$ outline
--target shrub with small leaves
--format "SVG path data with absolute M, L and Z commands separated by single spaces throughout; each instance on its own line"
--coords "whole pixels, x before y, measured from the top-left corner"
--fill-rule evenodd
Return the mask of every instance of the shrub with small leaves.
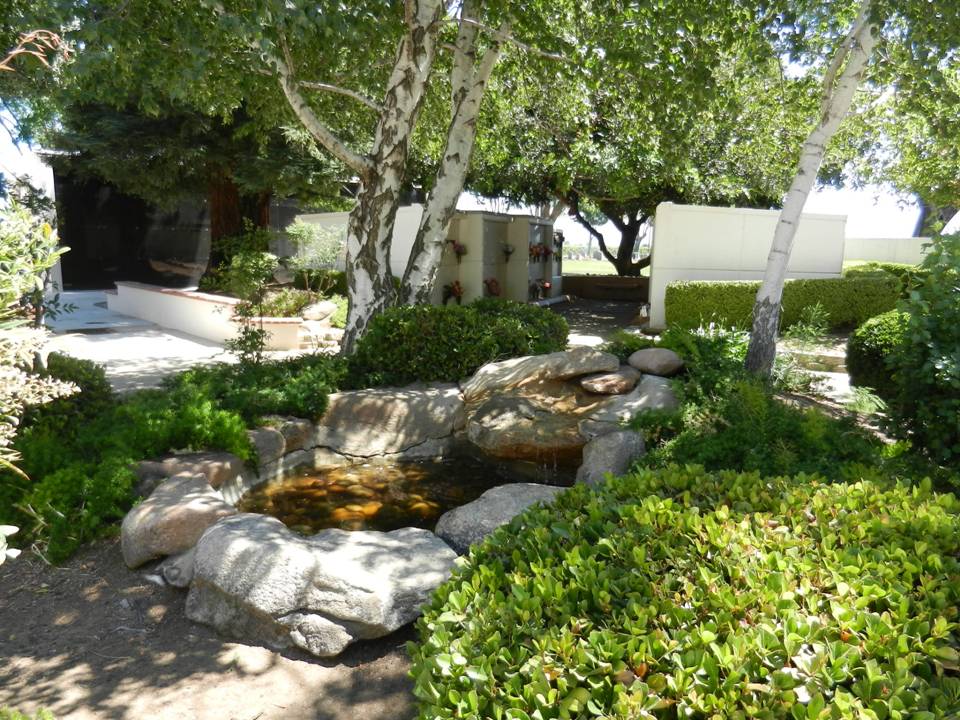
M 349 384 L 354 387 L 403 384 L 419 381 L 460 381 L 486 363 L 512 357 L 542 354 L 565 349 L 568 331 L 567 323 L 561 316 L 545 308 L 493 298 L 484 298 L 468 306 L 408 306 L 391 308 L 375 318 L 357 345 L 356 352 L 349 359 Z
M 890 410 L 888 428 L 895 436 L 910 440 L 915 448 L 941 464 L 960 467 L 960 234 L 934 238 L 921 266 L 924 278 L 911 291 L 899 307 L 907 316 L 903 342 L 896 345 L 890 361 L 896 388 L 888 404 Z
M 891 310 L 867 321 L 852 333 L 848 341 L 846 355 L 846 365 L 852 385 L 871 388 L 878 392 L 881 396 L 888 396 L 893 392 L 892 373 L 888 366 L 888 362 L 897 346 L 904 341 L 908 316 L 899 310 Z
M 710 473 L 693 466 L 635 473 L 594 488 L 575 486 L 547 507 L 534 506 L 473 548 L 418 621 L 420 643 L 410 647 L 420 717 L 519 720 L 601 717 L 613 720 L 684 718 L 763 718 L 774 720 L 937 719 L 960 713 L 958 610 L 960 596 L 960 502 L 953 496 L 934 493 L 926 482 L 914 487 L 870 477 L 834 485 L 812 476 L 765 479 L 756 474 Z

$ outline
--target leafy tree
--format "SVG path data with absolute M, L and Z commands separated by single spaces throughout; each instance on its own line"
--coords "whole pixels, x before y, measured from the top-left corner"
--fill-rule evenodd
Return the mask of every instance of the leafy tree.
M 213 248 L 219 238 L 241 234 L 245 219 L 260 228 L 267 226 L 270 196 L 296 197 L 309 204 L 336 205 L 341 188 L 333 165 L 312 143 L 292 132 L 260 131 L 240 107 L 227 118 L 166 106 L 155 115 L 144 115 L 132 101 L 123 107 L 77 103 L 71 97 L 63 97 L 57 123 L 39 135 L 43 146 L 56 152 L 55 160 L 58 166 L 80 176 L 91 175 L 105 179 L 123 191 L 162 206 L 189 196 L 205 196 L 208 200 Z
M 778 206 L 792 170 L 793 149 L 801 138 L 803 111 L 809 104 L 809 82 L 787 78 L 761 31 L 763 23 L 739 3 L 708 2 L 613 4 L 618 12 L 581 16 L 577 32 L 595 49 L 583 66 L 543 76 L 529 71 L 523 57 L 511 52 L 507 67 L 494 81 L 489 104 L 483 118 L 491 130 L 483 135 L 470 187 L 487 196 L 505 195 L 514 201 L 534 204 L 562 202 L 598 242 L 602 252 L 621 275 L 636 275 L 650 260 L 632 261 L 637 238 L 659 203 L 664 201 L 758 207 Z M 597 210 L 618 228 L 621 238 L 618 250 L 610 250 L 589 215 Z
M 815 72 L 822 71 L 820 108 L 807 139 L 803 144 L 796 172 L 778 221 L 763 281 L 757 295 L 750 345 L 746 360 L 747 369 L 762 375 L 769 375 L 773 365 L 783 286 L 800 214 L 822 164 L 827 145 L 839 129 L 853 103 L 858 88 L 866 76 L 867 88 L 881 93 L 888 87 L 900 93 L 928 93 L 937 89 L 933 81 L 945 65 L 949 66 L 960 47 L 960 5 L 944 0 L 933 2 L 926 0 L 860 0 L 824 8 L 818 3 L 792 5 L 802 21 L 797 26 L 808 29 L 808 35 L 792 38 L 798 59 L 804 58 Z M 825 56 L 824 45 L 835 47 L 825 67 L 818 61 Z M 876 46 L 884 61 L 870 65 Z

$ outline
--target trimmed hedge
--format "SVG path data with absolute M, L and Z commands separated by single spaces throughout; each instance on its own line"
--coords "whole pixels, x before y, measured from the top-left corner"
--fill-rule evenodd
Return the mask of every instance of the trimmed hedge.
M 867 276 L 865 277 L 806 279 L 787 280 L 784 289 L 781 316 L 781 328 L 786 328 L 798 322 L 803 309 L 819 302 L 828 313 L 831 329 L 854 327 L 879 314 L 893 309 L 900 293 L 899 280 L 888 276 Z M 666 321 L 668 325 L 693 328 L 711 322 L 742 328 L 749 328 L 759 281 L 685 281 L 667 284 L 665 299 Z
M 756 474 L 710 473 L 692 466 L 639 472 L 593 489 L 575 485 L 548 507 L 534 506 L 475 548 L 440 589 L 418 623 L 421 643 L 409 646 L 421 718 L 495 718 L 519 720 L 584 717 L 627 718 L 755 718 L 803 720 L 874 718 L 933 720 L 960 712 L 957 639 L 960 592 L 960 502 L 953 496 L 933 493 L 926 481 L 919 488 L 876 479 L 833 485 L 815 477 L 762 479 Z
M 895 391 L 893 385 L 892 374 L 887 362 L 894 350 L 904 342 L 909 316 L 898 310 L 891 310 L 868 320 L 853 332 L 848 340 L 846 356 L 846 366 L 852 385 L 871 388 L 883 397 L 890 397 Z
M 547 309 L 532 305 L 490 298 L 465 306 L 407 306 L 391 308 L 374 319 L 349 359 L 348 384 L 353 387 L 365 387 L 439 381 L 455 382 L 464 379 L 486 363 L 512 357 L 547 353 L 566 349 L 568 326 L 561 316 Z
M 922 280 L 925 273 L 919 266 L 906 263 L 880 262 L 871 262 L 845 268 L 842 273 L 844 278 L 881 277 L 892 277 L 897 279 L 901 296 L 906 297 L 909 289 Z

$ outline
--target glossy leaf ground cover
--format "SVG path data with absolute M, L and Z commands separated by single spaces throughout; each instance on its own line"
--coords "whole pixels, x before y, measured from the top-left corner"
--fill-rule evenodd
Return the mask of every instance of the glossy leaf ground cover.
M 960 504 L 954 496 L 871 478 L 848 484 L 831 484 L 811 476 L 774 479 L 730 472 L 712 474 L 695 466 L 638 472 L 594 490 L 577 486 L 560 497 L 552 509 L 534 508 L 475 548 L 420 620 L 421 644 L 411 648 L 422 717 L 545 718 L 857 718 L 931 720 L 960 712 L 957 640 L 957 605 L 960 598 Z

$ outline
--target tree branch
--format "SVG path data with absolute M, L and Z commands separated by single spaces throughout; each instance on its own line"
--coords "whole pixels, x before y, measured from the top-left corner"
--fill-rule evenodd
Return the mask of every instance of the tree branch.
M 375 112 L 380 113 L 383 111 L 383 107 L 371 99 L 358 92 L 342 87 L 327 83 L 312 81 L 298 81 L 299 86 L 303 88 L 322 91 L 339 94 L 353 99 L 359 102 Z
M 459 21 L 462 24 L 466 24 L 475 26 L 497 40 L 510 43 L 528 52 L 550 59 L 568 63 L 572 61 L 565 56 L 557 53 L 553 53 L 541 50 L 521 41 L 501 28 L 494 28 L 471 18 L 465 17 L 461 17 Z
M 339 160 L 362 176 L 367 176 L 373 169 L 373 164 L 370 159 L 357 153 L 350 148 L 318 118 L 300 93 L 299 84 L 294 78 L 292 68 L 292 58 L 285 40 L 281 34 L 280 43 L 284 56 L 284 60 L 270 53 L 263 53 L 268 61 L 275 67 L 281 87 L 291 107 L 303 125 L 318 142 Z M 263 52 L 259 45 L 251 45 L 259 51 Z
M 576 194 L 571 194 L 566 200 L 570 214 L 598 241 L 598 245 L 603 255 L 616 267 L 616 257 L 607 249 L 604 236 L 588 221 L 579 209 L 579 202 Z

